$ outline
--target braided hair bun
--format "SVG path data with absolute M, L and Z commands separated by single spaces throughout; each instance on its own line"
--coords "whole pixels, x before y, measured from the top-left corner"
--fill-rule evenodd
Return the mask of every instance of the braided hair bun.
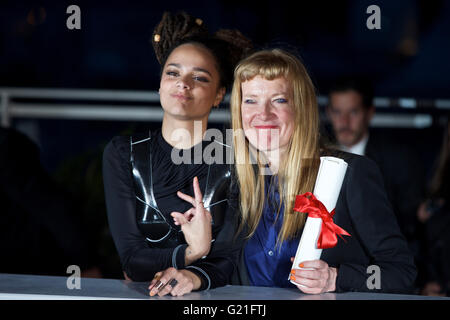
M 235 64 L 237 64 L 253 47 L 252 42 L 242 34 L 239 30 L 233 29 L 234 30 L 228 29 L 221 29 L 214 33 L 214 36 L 225 41 L 229 44 L 229 53 Z
M 209 50 L 216 60 L 221 80 L 221 85 L 227 87 L 231 84 L 234 68 L 241 59 L 251 51 L 253 43 L 237 30 L 228 30 L 222 29 L 213 34 L 209 33 L 207 28 L 201 19 L 193 17 L 185 12 L 180 12 L 176 14 L 165 12 L 161 20 L 154 30 L 151 41 L 158 61 L 163 69 L 166 60 L 172 51 L 177 47 L 183 44 L 190 43 L 197 44 L 202 46 Z
M 203 21 L 184 12 L 181 12 L 174 15 L 169 12 L 165 12 L 160 22 L 153 31 L 152 39 L 151 39 L 156 56 L 158 60 L 161 64 L 170 49 L 177 43 L 186 38 L 202 36 L 208 36 L 208 29 L 203 25 Z

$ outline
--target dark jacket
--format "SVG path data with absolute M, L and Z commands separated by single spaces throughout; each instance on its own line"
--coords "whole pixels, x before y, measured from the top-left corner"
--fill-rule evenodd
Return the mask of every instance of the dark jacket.
M 40 159 L 39 149 L 28 137 L 12 128 L 0 128 L 0 247 L 1 255 L 0 272 L 11 273 L 23 273 L 65 275 L 68 265 L 75 264 L 84 269 L 91 266 L 88 254 L 90 250 L 89 244 L 84 233 L 77 205 L 61 186 L 55 182 L 42 165 Z
M 417 154 L 410 148 L 400 143 L 392 143 L 392 137 L 378 133 L 371 132 L 365 151 L 365 156 L 373 160 L 380 169 L 385 185 L 388 198 L 391 202 L 401 230 L 405 236 L 408 242 L 412 241 L 417 238 L 417 209 L 424 196 L 424 170 Z

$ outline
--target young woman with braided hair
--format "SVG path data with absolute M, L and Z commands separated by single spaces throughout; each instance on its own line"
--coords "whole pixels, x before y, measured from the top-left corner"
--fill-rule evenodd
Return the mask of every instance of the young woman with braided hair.
M 210 35 L 201 20 L 184 13 L 172 14 L 166 12 L 151 37 L 156 56 L 162 67 L 159 94 L 164 114 L 161 129 L 146 134 L 129 137 L 115 136 L 104 150 L 103 169 L 106 202 L 110 229 L 120 257 L 125 276 L 135 281 L 150 281 L 150 294 L 181 296 L 193 290 L 213 288 L 227 284 L 234 269 L 239 248 L 233 241 L 235 226 L 236 199 L 230 197 L 230 163 L 225 160 L 211 163 L 202 158 L 199 164 L 194 155 L 208 147 L 225 149 L 231 147 L 216 141 L 207 141 L 204 137 L 211 108 L 220 104 L 232 79 L 235 64 L 251 47 L 251 43 L 239 31 L 223 30 Z M 174 161 L 174 157 L 186 160 L 180 164 Z M 223 150 L 223 155 L 232 154 Z

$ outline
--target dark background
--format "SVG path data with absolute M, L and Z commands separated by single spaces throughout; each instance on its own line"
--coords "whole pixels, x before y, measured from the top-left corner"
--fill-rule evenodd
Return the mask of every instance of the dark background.
M 238 29 L 255 43 L 257 47 L 274 46 L 288 47 L 297 51 L 307 67 L 320 95 L 325 95 L 334 78 L 346 75 L 364 76 L 373 80 L 376 96 L 395 98 L 404 97 L 423 99 L 450 99 L 450 1 L 443 0 L 351 1 L 310 1 L 262 0 L 257 2 L 244 0 L 218 1 L 46 1 L 1 0 L 0 5 L 0 87 L 73 88 L 156 91 L 159 86 L 159 67 L 149 40 L 154 27 L 160 20 L 163 12 L 184 10 L 202 19 L 211 32 L 224 28 Z M 106 224 L 101 176 L 101 155 L 104 146 L 114 135 L 160 125 L 155 123 L 37 119 L 14 119 L 12 125 L 30 136 L 40 146 L 42 163 L 51 175 L 83 205 L 83 215 L 97 237 L 93 245 L 98 247 L 99 261 L 105 277 L 121 276 Z M 432 127 L 423 129 L 389 129 L 419 152 L 428 176 L 433 167 L 442 137 L 443 121 L 434 121 Z M 77 4 L 81 10 L 81 30 L 69 30 L 66 26 L 67 6 Z M 367 7 L 374 4 L 381 8 L 381 30 L 370 30 L 366 27 Z M 446 112 L 430 109 L 422 112 L 442 116 Z
M 395 98 L 402 97 L 422 99 L 450 99 L 450 0 L 427 1 L 423 0 L 409 1 L 285 1 L 188 1 L 23 1 L 3 0 L 0 5 L 0 87 L 82 88 L 155 91 L 159 86 L 159 68 L 149 40 L 154 27 L 159 21 L 163 12 L 184 10 L 203 19 L 211 32 L 224 28 L 237 28 L 253 40 L 257 47 L 282 46 L 296 50 L 307 67 L 320 95 L 325 95 L 334 78 L 346 75 L 364 76 L 373 80 L 376 96 Z M 18 119 L 12 123 L 29 134 L 42 147 L 44 164 L 51 172 L 70 152 L 75 153 L 96 144 L 126 127 L 130 124 L 86 121 L 38 120 L 24 122 Z M 69 30 L 66 26 L 67 6 L 77 4 L 81 10 L 81 30 Z M 367 6 L 377 4 L 381 10 L 381 30 L 370 30 L 365 26 L 370 14 L 366 14 Z M 60 139 L 61 133 L 68 139 L 76 139 L 69 151 Z M 424 111 L 433 114 L 436 110 Z
M 321 1 L 245 1 L 106 1 L 3 1 L 0 7 L 0 86 L 10 86 L 154 90 L 158 88 L 158 66 L 149 41 L 152 30 L 165 10 L 172 11 L 184 10 L 201 18 L 212 32 L 220 28 L 237 28 L 260 46 L 271 44 L 289 44 L 297 48 L 309 69 L 320 93 L 325 93 L 330 82 L 337 76 L 347 74 L 369 75 L 376 82 L 376 95 L 381 96 L 401 96 L 423 98 L 450 98 L 450 68 L 450 2 L 444 0 L 424 1 Z M 68 30 L 66 26 L 66 7 L 75 3 L 81 8 L 81 30 Z M 367 6 L 377 4 L 381 10 L 381 30 L 369 30 L 366 26 Z

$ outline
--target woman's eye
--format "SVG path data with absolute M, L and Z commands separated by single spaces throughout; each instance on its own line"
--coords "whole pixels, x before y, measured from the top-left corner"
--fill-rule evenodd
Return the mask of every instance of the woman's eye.
M 194 76 L 193 79 L 197 81 L 205 82 L 205 83 L 209 82 L 209 79 L 205 77 L 199 76 Z
M 275 102 L 279 103 L 283 103 L 283 104 L 288 102 L 287 99 L 283 98 L 278 98 L 274 100 L 276 101 Z
M 178 76 L 178 72 L 174 71 L 166 71 L 166 75 L 173 77 L 174 77 Z
M 245 99 L 242 101 L 246 104 L 254 104 L 255 102 L 255 100 L 251 99 Z

